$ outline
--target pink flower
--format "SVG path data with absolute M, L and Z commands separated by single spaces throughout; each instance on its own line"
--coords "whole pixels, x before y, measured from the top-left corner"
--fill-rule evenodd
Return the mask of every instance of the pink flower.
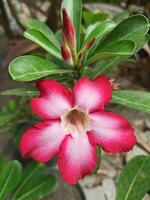
M 65 9 L 63 9 L 63 28 L 62 26 L 63 30 L 63 37 L 65 44 L 67 44 L 70 48 L 71 50 L 75 49 L 76 43 L 75 29 L 70 18 L 67 13 Z
M 112 89 L 109 80 L 104 75 L 93 80 L 89 80 L 89 78 L 85 77 L 76 82 L 72 90 L 72 91 L 58 82 L 51 80 L 38 81 L 37 87 L 40 92 L 40 97 L 31 99 L 31 105 L 33 112 L 44 119 L 44 121 L 40 122 L 25 132 L 20 142 L 21 151 L 23 156 L 28 156 L 40 162 L 46 162 L 56 156 L 58 156 L 58 167 L 64 179 L 71 184 L 75 184 L 80 179 L 91 172 L 95 168 L 97 160 L 96 145 L 100 145 L 106 152 L 115 153 L 128 151 L 133 147 L 136 141 L 134 134 L 134 130 L 129 123 L 128 120 L 118 114 L 110 112 L 104 111 L 104 107 L 110 100 L 112 96 Z

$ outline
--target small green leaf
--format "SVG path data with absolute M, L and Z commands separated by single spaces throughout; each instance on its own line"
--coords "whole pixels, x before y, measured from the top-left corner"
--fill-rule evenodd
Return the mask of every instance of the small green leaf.
M 60 49 L 59 49 L 46 37 L 42 34 L 41 33 L 41 32 L 31 29 L 28 29 L 28 30 L 24 32 L 24 36 L 28 39 L 34 42 L 43 48 L 48 52 L 54 56 L 56 56 L 56 57 L 61 59 Z
M 11 76 L 14 80 L 21 81 L 30 81 L 34 80 L 47 76 L 47 75 L 56 74 L 68 73 L 73 72 L 73 69 L 61 69 L 55 64 L 38 56 L 26 55 L 27 56 L 22 56 L 15 59 L 10 63 L 9 68 L 9 72 Z
M 122 11 L 118 13 L 113 17 L 113 21 L 118 24 L 119 23 L 124 20 L 128 17 L 129 17 L 129 12 L 125 10 L 126 11 Z
M 0 125 L 6 124 L 13 120 L 15 116 L 14 117 L 14 113 L 1 113 L 0 116 Z
M 149 29 L 149 22 L 147 18 L 145 16 L 141 15 L 134 15 L 123 21 L 114 28 L 108 35 L 100 44 L 98 49 L 100 50 L 101 49 L 111 44 L 117 42 L 115 41 L 124 40 L 131 40 L 135 42 L 136 44 L 136 41 L 147 33 Z
M 5 163 L 4 157 L 1 155 L 0 156 L 0 173 Z
M 88 25 L 93 24 L 97 22 L 102 22 L 108 19 L 108 15 L 109 17 L 108 13 L 104 12 L 100 12 L 96 13 L 89 11 L 84 11 L 83 14 L 83 18 L 86 25 L 86 26 L 90 26 Z
M 149 34 L 146 34 L 146 35 L 139 37 L 139 38 L 136 42 L 136 47 L 134 53 L 137 53 L 144 45 L 146 43 L 149 41 Z
M 0 92 L 0 95 L 9 96 L 9 95 L 12 96 L 35 96 L 39 94 L 38 91 L 32 88 L 15 88 L 6 90 Z
M 65 8 L 72 21 L 76 31 L 77 48 L 78 51 L 80 47 L 80 28 L 81 24 L 82 12 L 82 1 L 80 0 L 63 0 L 62 5 L 62 9 Z
M 129 161 L 123 169 L 119 178 L 118 183 L 116 196 L 115 200 L 142 200 L 146 193 L 149 191 L 150 187 L 150 157 L 142 155 L 143 156 L 138 156 Z
M 94 62 L 99 60 L 102 59 L 113 57 L 121 56 L 121 55 L 123 56 L 132 55 L 134 51 L 135 47 L 135 43 L 133 41 L 127 40 L 120 40 L 113 44 L 109 45 L 106 47 L 102 49 L 96 53 L 95 54 L 95 55 L 89 58 L 84 64 L 87 65 Z
M 52 44 L 58 48 L 56 49 L 60 49 L 60 45 L 57 39 L 54 34 L 48 26 L 44 23 L 40 21 L 33 19 L 28 20 L 30 19 L 26 20 L 25 20 L 22 22 L 24 26 L 28 29 L 31 29 L 39 32 L 45 36 L 51 43 L 54 43 Z
M 93 171 L 93 175 L 95 172 L 96 174 L 99 169 L 101 160 L 101 150 L 100 146 L 95 147 L 97 148 L 97 162 L 96 166 Z
M 106 21 L 100 24 L 96 24 L 93 26 L 94 25 L 89 26 L 86 32 L 84 41 L 82 45 L 82 47 L 94 38 L 96 39 L 99 38 L 97 39 L 101 38 L 107 33 L 115 27 L 115 23 L 113 21 L 109 20 Z
M 22 167 L 20 163 L 17 161 L 15 160 L 5 165 L 1 171 L 0 176 L 0 199 L 2 200 L 10 194 L 15 188 L 19 183 L 21 179 L 22 175 Z
M 13 195 L 12 200 L 34 200 L 41 199 L 46 196 L 52 193 L 56 189 L 57 185 L 57 184 L 56 180 L 54 176 L 45 172 L 45 168 L 43 164 L 40 164 L 33 162 L 26 167 L 23 174 L 23 179 L 22 177 L 21 183 Z
M 150 94 L 149 92 L 141 91 L 129 90 L 125 90 L 123 91 L 119 91 L 113 92 L 113 94 L 112 103 L 116 103 L 122 105 L 123 105 L 132 109 L 133 109 L 145 112 L 150 113 Z

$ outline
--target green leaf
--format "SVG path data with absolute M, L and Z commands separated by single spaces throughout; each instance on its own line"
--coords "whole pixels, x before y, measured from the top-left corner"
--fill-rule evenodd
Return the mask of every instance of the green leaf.
M 3 167 L 5 163 L 4 157 L 1 155 L 0 156 L 0 173 L 1 171 L 1 170 Z
M 150 113 L 150 94 L 149 92 L 141 91 L 129 90 L 125 90 L 123 91 L 119 91 L 113 92 L 113 94 L 112 103 L 116 103 L 122 105 L 123 105 L 132 109 L 133 109 L 145 112 Z
M 135 43 L 133 41 L 127 40 L 122 40 L 118 41 L 114 44 L 109 45 L 96 53 L 95 54 L 95 55 L 89 58 L 84 64 L 87 65 L 96 61 L 101 60 L 99 59 L 109 58 L 113 56 L 119 56 L 124 55 L 122 56 L 132 55 L 134 51 L 135 47 Z
M 91 70 L 90 77 L 93 79 L 100 75 L 105 74 L 109 72 L 115 68 L 118 64 L 128 59 L 128 56 L 119 56 L 121 57 L 116 57 L 108 60 L 104 60 L 97 63 L 93 70 L 92 72 Z
M 113 17 L 113 21 L 117 23 L 119 23 L 128 17 L 129 17 L 129 12 L 125 10 L 126 11 L 122 11 L 118 13 Z
M 73 67 L 73 66 L 68 63 L 65 61 L 61 59 L 59 59 L 49 54 L 45 57 L 49 60 L 50 60 L 50 61 L 58 66 L 62 66 L 60 67 L 63 68 L 69 69 Z
M 13 120 L 15 116 L 14 117 L 14 113 L 0 113 L 0 125 L 6 124 Z
M 101 147 L 99 146 L 96 147 L 97 151 L 97 162 L 96 166 L 93 171 L 93 175 L 95 172 L 96 174 L 99 169 L 101 160 Z
M 16 160 L 13 161 L 5 165 L 1 171 L 0 176 L 0 199 L 2 200 L 10 194 L 18 184 L 20 182 L 22 175 L 22 167 L 20 163 Z
M 8 96 L 6 95 L 10 96 L 8 95 L 13 96 L 35 96 L 39 94 L 38 91 L 32 88 L 15 88 L 6 90 L 0 92 L 0 95 Z
M 62 5 L 62 9 L 65 8 L 72 21 L 76 31 L 77 48 L 78 51 L 80 47 L 80 28 L 81 24 L 82 12 L 82 1 L 80 0 L 63 0 Z
M 104 35 L 115 27 L 115 23 L 113 21 L 109 20 L 106 21 L 100 24 L 96 24 L 93 26 L 94 25 L 89 26 L 86 32 L 84 42 L 83 41 L 82 47 L 94 38 L 98 39 L 103 37 Z
M 146 43 L 149 41 L 149 34 L 146 34 L 146 35 L 139 37 L 138 41 L 136 41 L 136 47 L 134 53 L 137 53 L 144 45 Z
M 129 161 L 125 167 L 123 169 L 119 178 L 118 183 L 117 189 L 116 198 L 115 200 L 142 200 L 143 198 L 150 188 L 150 157 L 142 155 L 143 156 L 138 156 Z
M 56 56 L 56 57 L 61 59 L 62 58 L 60 53 L 60 49 L 59 49 L 46 37 L 42 34 L 41 33 L 41 32 L 31 29 L 28 29 L 28 30 L 24 32 L 24 36 L 28 39 L 34 42 L 39 45 L 43 48 L 48 52 L 53 55 Z
M 108 73 L 111 71 L 121 63 L 129 59 L 129 56 L 120 56 L 118 57 L 117 57 L 110 59 L 106 61 L 106 60 L 98 62 L 91 72 L 90 71 L 89 77 L 94 78 L 95 78 L 100 75 Z M 149 37 L 150 36 L 146 35 L 140 38 L 138 43 L 136 45 L 136 49 L 135 47 L 134 53 L 137 53 L 149 39 Z
M 94 13 L 90 11 L 84 11 L 83 14 L 83 18 L 86 25 L 86 26 L 90 26 L 88 25 L 93 24 L 97 22 L 102 22 L 106 20 L 107 20 L 108 16 L 108 13 L 104 12 Z
M 131 40 L 135 42 L 135 44 L 138 39 L 139 41 L 139 37 L 143 36 L 148 32 L 149 28 L 149 22 L 147 18 L 145 16 L 141 15 L 134 15 L 123 21 L 114 28 L 102 42 L 101 42 L 99 46 L 99 50 L 111 44 L 114 44 L 116 41 L 121 40 Z
M 26 28 L 29 29 L 35 30 L 41 33 L 42 34 L 55 45 L 58 49 L 60 48 L 60 44 L 54 34 L 48 26 L 44 23 L 40 21 L 33 19 L 28 20 L 30 19 L 26 20 L 23 21 L 23 26 L 24 24 Z
M 34 80 L 47 76 L 47 75 L 56 74 L 68 73 L 73 72 L 73 69 L 61 69 L 55 64 L 38 56 L 26 55 L 27 56 L 22 56 L 15 59 L 10 63 L 9 68 L 9 72 L 11 76 L 14 80 L 21 81 L 30 81 Z
M 137 47 L 136 47 L 135 51 L 137 51 L 139 43 L 141 42 L 141 38 L 144 38 L 149 29 L 149 23 L 147 19 L 147 18 L 142 15 L 135 15 L 123 21 L 119 24 L 107 35 L 103 41 L 99 44 L 97 49 L 96 52 L 102 51 L 103 49 L 109 47 L 111 44 L 113 48 L 113 44 L 115 49 L 116 42 L 120 41 L 121 40 L 130 40 L 134 41 Z
M 56 180 L 54 176 L 45 172 L 45 168 L 43 164 L 40 164 L 33 162 L 26 167 L 23 174 L 23 179 L 22 177 L 21 183 L 15 192 L 12 198 L 12 200 L 34 200 L 41 199 L 46 196 L 52 193 L 56 189 L 57 185 L 57 184 Z

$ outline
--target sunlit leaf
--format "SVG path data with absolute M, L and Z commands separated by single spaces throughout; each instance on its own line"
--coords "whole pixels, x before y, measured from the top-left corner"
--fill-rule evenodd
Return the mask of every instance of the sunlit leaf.
M 55 74 L 60 74 L 73 72 L 73 70 L 71 69 L 60 69 L 60 66 L 58 66 L 55 64 L 38 56 L 26 55 L 27 56 L 22 56 L 15 59 L 10 63 L 9 68 L 9 72 L 11 76 L 14 80 L 21 81 L 30 81 L 38 79 L 44 77 L 48 75 Z
M 113 21 L 109 20 L 105 21 L 102 23 L 89 26 L 86 32 L 84 41 L 82 45 L 83 46 L 87 43 L 94 38 L 96 39 L 99 38 L 103 37 L 104 35 L 115 27 L 115 23 Z
M 58 57 L 56 58 L 61 58 L 60 49 L 59 49 L 46 37 L 42 34 L 41 33 L 41 32 L 31 29 L 28 29 L 28 30 L 24 32 L 24 36 L 28 39 L 34 42 L 43 48 L 48 52 L 54 56 Z

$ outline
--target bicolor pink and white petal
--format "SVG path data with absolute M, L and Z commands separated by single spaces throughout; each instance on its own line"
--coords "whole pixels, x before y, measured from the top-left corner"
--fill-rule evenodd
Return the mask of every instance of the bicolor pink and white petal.
M 111 84 L 106 76 L 101 76 L 91 81 L 88 77 L 84 77 L 76 82 L 72 90 L 66 87 L 57 81 L 49 80 L 43 80 L 38 82 L 37 87 L 40 92 L 40 96 L 31 100 L 31 107 L 34 113 L 43 118 L 45 120 L 38 123 L 26 131 L 23 135 L 20 141 L 20 146 L 21 152 L 24 157 L 30 157 L 40 162 L 47 162 L 55 156 L 58 156 L 58 167 L 63 177 L 68 183 L 73 184 L 77 183 L 77 181 L 89 174 L 96 166 L 97 159 L 96 146 L 100 145 L 106 152 L 115 153 L 125 152 L 133 148 L 136 141 L 136 138 L 134 134 L 134 130 L 131 126 L 127 119 L 118 114 L 110 112 L 104 111 L 106 105 L 111 100 L 112 92 Z

